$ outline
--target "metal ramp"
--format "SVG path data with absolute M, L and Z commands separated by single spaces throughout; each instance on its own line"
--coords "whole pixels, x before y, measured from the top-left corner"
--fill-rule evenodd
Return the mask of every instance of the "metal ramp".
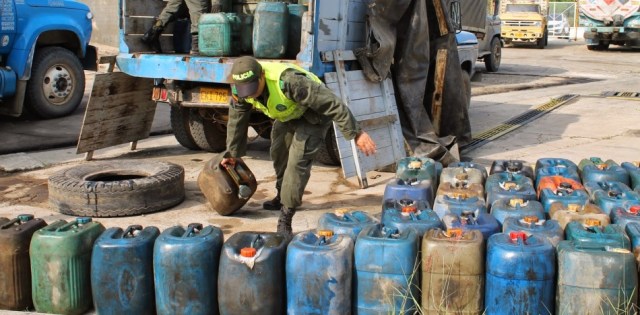
M 326 72 L 324 77 L 326 85 L 336 94 L 340 96 L 343 101 L 350 109 L 358 121 L 362 129 L 367 132 L 376 143 L 377 147 L 377 154 L 366 157 L 357 148 L 354 140 L 346 141 L 334 123 L 334 127 L 343 173 L 346 179 L 357 175 L 361 189 L 368 187 L 366 172 L 387 166 L 406 156 L 401 128 L 391 79 L 387 79 L 381 82 L 372 82 L 366 79 L 361 70 L 345 71 L 344 62 L 356 60 L 352 51 L 332 51 L 324 54 L 323 61 L 335 62 L 336 72 Z

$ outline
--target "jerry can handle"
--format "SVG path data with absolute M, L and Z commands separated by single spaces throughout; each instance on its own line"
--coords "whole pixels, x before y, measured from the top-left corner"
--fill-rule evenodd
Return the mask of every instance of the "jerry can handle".
M 259 234 L 258 233 L 251 243 L 250 247 L 254 248 L 258 248 L 262 246 L 264 241 L 263 236 Z
M 0 227 L 0 229 L 7 229 L 14 225 L 14 224 L 18 223 L 18 225 L 22 224 L 31 220 L 35 217 L 34 216 L 30 214 L 20 214 L 15 218 L 4 224 Z
M 415 212 L 409 212 L 409 214 L 411 221 L 417 221 L 419 220 L 418 217 L 417 217 Z
M 385 226 L 383 226 L 381 230 L 383 238 L 393 238 L 394 235 L 398 235 L 399 233 L 398 229 L 396 228 L 392 228 Z
M 129 226 L 128 226 L 122 236 L 122 238 L 127 238 L 127 236 L 134 237 L 135 237 L 135 231 L 140 231 L 142 230 L 142 226 L 140 225 L 131 225 Z
M 203 226 L 202 224 L 198 223 L 190 223 L 187 228 L 186 232 L 184 233 L 182 237 L 192 237 L 194 233 L 195 234 L 196 234 L 202 230 Z
M 323 235 L 319 237 L 316 243 L 317 246 L 321 245 L 325 245 L 327 243 L 326 238 L 327 237 Z
M 352 214 L 348 213 L 344 213 L 343 215 L 344 221 L 351 222 L 357 222 L 357 218 L 356 220 L 355 218 Z

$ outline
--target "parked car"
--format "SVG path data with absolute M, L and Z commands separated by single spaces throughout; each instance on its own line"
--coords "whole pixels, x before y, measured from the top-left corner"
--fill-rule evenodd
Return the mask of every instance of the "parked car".
M 569 18 L 563 13 L 561 14 L 550 14 L 548 17 L 548 34 L 554 36 L 568 36 L 570 31 Z

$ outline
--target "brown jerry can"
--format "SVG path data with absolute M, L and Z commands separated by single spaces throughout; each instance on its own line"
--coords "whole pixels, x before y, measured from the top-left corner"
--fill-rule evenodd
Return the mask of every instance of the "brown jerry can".
M 8 220 L 4 218 L 0 218 L 0 309 L 9 310 L 19 310 L 23 311 L 32 308 L 31 270 L 30 265 L 29 249 L 32 236 L 38 230 L 47 225 L 45 221 L 41 219 L 36 219 L 31 215 L 23 214 L 12 220 Z
M 206 163 L 198 178 L 198 185 L 213 209 L 223 216 L 230 215 L 245 205 L 248 200 L 255 192 L 257 188 L 257 182 L 254 175 L 242 159 L 236 157 L 236 165 L 233 167 L 224 167 L 220 163 L 226 154 L 219 154 Z
M 564 205 L 560 202 L 555 202 L 550 205 L 549 214 L 550 218 L 558 221 L 560 227 L 564 230 L 567 224 L 572 221 L 577 221 L 584 224 L 588 220 L 593 219 L 599 221 L 601 226 L 605 226 L 610 224 L 610 216 L 605 213 L 596 205 L 588 203 L 584 205 L 574 204 Z

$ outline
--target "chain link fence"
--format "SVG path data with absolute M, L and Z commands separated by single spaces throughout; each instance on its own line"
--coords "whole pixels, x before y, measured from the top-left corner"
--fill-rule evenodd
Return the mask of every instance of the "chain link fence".
M 547 28 L 549 37 L 562 38 L 570 40 L 577 40 L 578 38 L 582 38 L 582 30 L 579 24 L 579 13 L 577 9 L 577 2 L 549 2 Z

